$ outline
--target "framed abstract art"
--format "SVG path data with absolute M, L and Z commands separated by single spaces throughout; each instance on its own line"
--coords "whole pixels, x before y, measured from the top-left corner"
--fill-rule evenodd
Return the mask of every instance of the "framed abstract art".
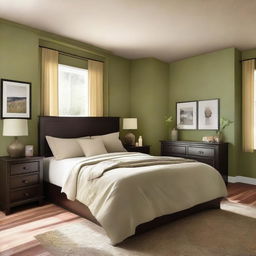
M 219 99 L 211 99 L 209 100 L 204 100 L 198 101 L 198 129 L 201 130 L 219 130 Z
M 196 101 L 193 101 L 189 102 L 177 102 L 176 105 L 176 117 L 177 129 L 184 130 L 193 130 L 197 129 L 197 103 Z

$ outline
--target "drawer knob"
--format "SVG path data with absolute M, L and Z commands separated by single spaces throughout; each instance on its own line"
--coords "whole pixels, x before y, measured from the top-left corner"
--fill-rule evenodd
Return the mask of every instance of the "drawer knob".
M 25 198 L 26 197 L 30 196 L 30 194 L 26 192 L 27 193 L 24 193 Z
M 22 182 L 26 184 L 30 181 L 27 180 L 23 180 Z
M 199 154 L 203 155 L 204 153 L 204 151 L 198 151 Z
M 27 167 L 25 166 L 22 168 L 25 170 L 27 170 Z

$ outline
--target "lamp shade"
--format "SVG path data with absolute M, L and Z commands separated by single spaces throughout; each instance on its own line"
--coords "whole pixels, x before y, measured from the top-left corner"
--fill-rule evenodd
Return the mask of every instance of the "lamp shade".
M 3 122 L 3 136 L 28 136 L 28 127 L 27 120 L 25 119 L 4 119 Z
M 131 130 L 134 129 L 134 130 L 137 129 L 137 118 L 123 118 L 123 129 Z

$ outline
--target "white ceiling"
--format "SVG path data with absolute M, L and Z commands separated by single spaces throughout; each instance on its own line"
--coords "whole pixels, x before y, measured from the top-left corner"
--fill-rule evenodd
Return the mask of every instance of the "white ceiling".
M 109 50 L 115 54 L 132 59 L 146 57 L 154 57 L 168 62 L 228 47 L 236 47 L 242 50 L 256 47 L 256 0 L 0 0 L 0 17 L 36 28 L 91 44 Z

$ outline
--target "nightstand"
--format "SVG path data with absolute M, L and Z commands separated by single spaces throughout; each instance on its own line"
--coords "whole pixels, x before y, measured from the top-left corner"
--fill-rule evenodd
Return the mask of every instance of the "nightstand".
M 136 146 L 138 147 L 134 146 L 130 146 L 124 145 L 124 147 L 125 147 L 127 151 L 132 152 L 138 152 L 143 153 L 150 154 L 150 147 L 149 145 L 141 146 Z
M 10 214 L 11 208 L 29 203 L 38 201 L 41 205 L 43 198 L 43 157 L 28 157 L 20 158 L 0 157 L 0 208 L 5 211 L 6 215 Z

